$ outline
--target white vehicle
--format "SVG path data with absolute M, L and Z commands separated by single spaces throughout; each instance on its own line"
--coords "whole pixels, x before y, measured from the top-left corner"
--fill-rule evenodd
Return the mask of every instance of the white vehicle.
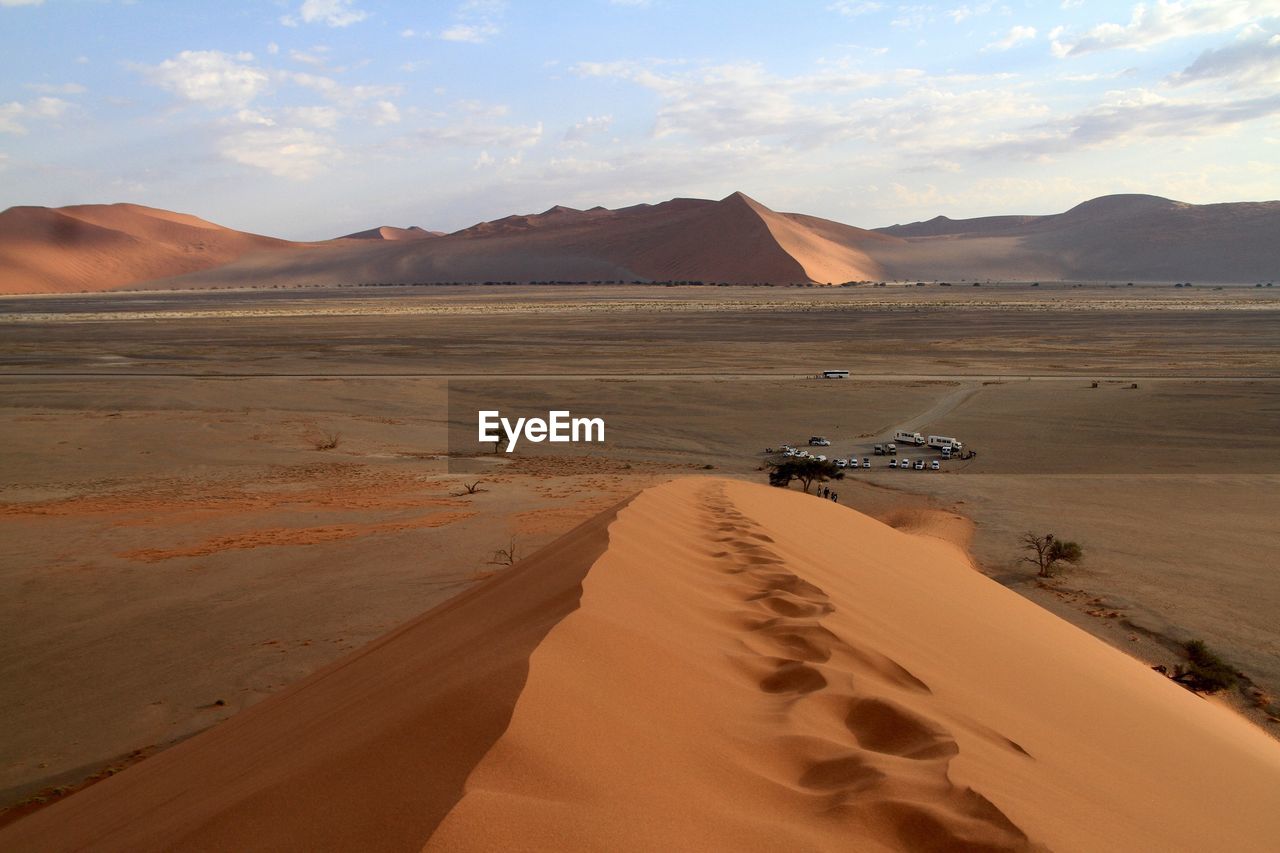
M 848 465 L 847 461 L 843 459 L 838 459 L 834 462 L 838 468 L 846 468 Z
M 925 465 L 925 461 L 922 459 L 915 461 L 914 469 L 919 470 L 924 470 L 926 466 Z
M 826 462 L 828 458 L 824 455 L 817 455 L 813 457 L 816 461 L 821 462 Z
M 915 432 L 897 431 L 894 437 L 895 442 L 910 445 L 921 446 L 925 445 L 926 441 L 925 437 L 919 432 Z
M 950 447 L 943 447 L 941 451 L 942 457 L 944 459 L 951 459 L 952 452 Z
M 896 455 L 897 451 L 896 444 L 892 443 L 888 443 L 886 446 L 886 453 L 890 455 Z
M 933 460 L 930 465 L 931 470 L 937 471 L 941 469 L 940 461 L 936 460 Z
M 897 468 L 897 460 L 895 459 L 890 459 L 889 463 L 889 467 L 892 468 Z
M 830 446 L 831 442 L 827 438 L 819 436 L 813 436 L 809 438 L 808 443 L 811 446 Z
M 952 436 L 930 435 L 927 439 L 927 446 L 945 451 L 950 450 L 958 451 L 963 448 L 963 444 Z
M 864 457 L 862 462 L 862 466 L 864 469 L 868 469 L 872 467 L 870 458 Z
M 824 379 L 847 379 L 850 375 L 848 370 L 824 370 L 820 376 Z

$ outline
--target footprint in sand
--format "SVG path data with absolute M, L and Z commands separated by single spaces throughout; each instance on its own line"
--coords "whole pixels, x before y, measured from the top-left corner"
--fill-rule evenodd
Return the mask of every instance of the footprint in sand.
M 948 758 L 959 753 L 958 745 L 949 733 L 893 701 L 881 698 L 852 699 L 844 724 L 854 736 L 859 746 L 870 751 L 921 761 Z
M 780 665 L 774 673 L 761 680 L 760 687 L 763 691 L 770 693 L 779 693 L 806 694 L 827 687 L 827 680 L 820 671 L 799 661 L 786 661 Z

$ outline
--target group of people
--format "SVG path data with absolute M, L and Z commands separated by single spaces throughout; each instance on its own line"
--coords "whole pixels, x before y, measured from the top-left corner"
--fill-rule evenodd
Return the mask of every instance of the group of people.
M 826 486 L 823 486 L 819 494 L 822 498 L 831 500 L 834 502 L 838 502 L 838 494 L 833 490 Z

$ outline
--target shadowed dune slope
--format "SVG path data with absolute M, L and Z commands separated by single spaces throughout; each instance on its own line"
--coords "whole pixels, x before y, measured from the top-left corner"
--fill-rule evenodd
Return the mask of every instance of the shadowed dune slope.
M 232 230 L 192 216 L 130 204 L 72 206 L 63 208 L 15 207 L 0 213 L 0 293 L 99 291 L 220 266 L 249 253 L 295 247 L 299 244 Z
M 903 533 L 839 505 L 796 492 L 709 478 L 688 478 L 648 490 L 495 579 L 207 733 L 0 832 L 3 850 L 67 849 L 92 841 L 103 849 L 672 850 L 1267 850 L 1279 833 L 1280 745 L 1230 712 L 1190 693 L 973 571 L 962 551 L 940 538 Z
M 417 850 L 461 794 L 465 777 L 503 731 L 527 675 L 529 655 L 553 625 L 578 605 L 581 579 L 607 543 L 607 527 L 617 508 L 584 524 L 493 580 L 474 588 L 235 717 L 124 772 L 0 830 L 0 850 L 215 850 L 222 851 Z

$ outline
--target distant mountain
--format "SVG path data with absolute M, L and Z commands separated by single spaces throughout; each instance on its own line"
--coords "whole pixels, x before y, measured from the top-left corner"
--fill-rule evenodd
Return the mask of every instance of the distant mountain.
M 231 230 L 192 216 L 131 204 L 70 206 L 61 208 L 14 207 L 0 213 L 0 293 L 108 290 L 221 266 L 254 252 L 271 252 L 298 246 L 292 242 Z
M 684 280 L 739 283 L 831 283 L 875 279 L 1135 280 L 1142 281 L 1250 282 L 1280 278 L 1280 202 L 1193 205 L 1148 195 L 1114 195 L 1093 199 L 1060 214 L 932 220 L 868 230 L 802 214 L 775 212 L 738 191 L 718 201 L 684 198 L 617 209 L 553 207 L 538 214 L 520 214 L 480 223 L 450 234 L 387 225 L 319 243 L 297 243 L 235 231 L 186 215 L 132 205 L 96 205 L 62 208 L 12 208 L 0 214 L 0 293 L 102 290 L 131 286 L 197 288 L 251 283 L 257 285 L 513 281 Z
M 386 240 L 395 240 L 418 239 L 443 236 L 444 232 L 426 230 L 416 226 L 410 226 L 406 228 L 401 228 L 393 226 L 382 226 L 375 228 L 346 235 L 337 239 Z
M 1150 195 L 1128 194 L 1103 196 L 1083 203 L 1063 213 L 1043 216 L 999 216 L 955 221 L 942 216 L 928 221 L 877 229 L 879 233 L 906 239 L 907 247 L 877 256 L 888 268 L 911 277 L 936 278 L 940 277 L 1103 280 L 1125 279 L 1151 281 L 1247 282 L 1280 278 L 1280 201 L 1195 205 Z

